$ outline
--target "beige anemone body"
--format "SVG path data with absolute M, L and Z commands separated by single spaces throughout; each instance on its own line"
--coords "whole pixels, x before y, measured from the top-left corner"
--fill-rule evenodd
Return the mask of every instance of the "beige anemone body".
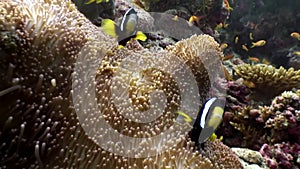
M 0 31 L 12 34 L 18 45 L 14 50 L 0 50 L 2 59 L 0 60 L 1 70 L 6 70 L 6 74 L 1 72 L 0 97 L 0 112 L 2 117 L 0 121 L 0 145 L 1 154 L 0 165 L 9 168 L 15 167 L 34 168 L 229 168 L 242 168 L 237 158 L 230 149 L 218 141 L 206 143 L 208 147 L 202 152 L 196 152 L 194 144 L 185 137 L 174 134 L 180 139 L 179 143 L 169 147 L 161 154 L 155 156 L 138 159 L 118 156 L 102 148 L 87 135 L 80 124 L 72 101 L 72 77 L 74 77 L 74 65 L 80 54 L 103 56 L 103 60 L 99 64 L 96 79 L 96 93 L 98 104 L 103 105 L 102 109 L 106 122 L 123 134 L 133 137 L 150 137 L 159 133 L 165 128 L 170 126 L 174 123 L 172 111 L 176 110 L 181 99 L 178 93 L 178 86 L 174 84 L 174 79 L 168 74 L 156 69 L 145 69 L 143 73 L 146 80 L 140 83 L 139 79 L 129 80 L 131 87 L 129 93 L 133 106 L 140 111 L 149 109 L 149 93 L 158 88 L 164 90 L 167 94 L 167 106 L 162 116 L 154 122 L 144 125 L 127 120 L 118 111 L 110 100 L 109 84 L 111 83 L 111 78 L 118 69 L 122 59 L 132 56 L 151 56 L 156 54 L 143 49 L 130 49 L 118 50 L 116 41 L 103 33 L 101 29 L 94 26 L 82 15 L 70 1 L 48 0 L 8 0 L 0 2 Z M 209 94 L 210 81 L 207 68 L 213 69 L 218 63 L 219 58 L 222 54 L 216 42 L 210 37 L 202 34 L 180 42 L 162 53 L 168 57 L 175 56 L 184 60 L 194 73 L 202 103 Z M 154 142 L 145 142 L 145 147 L 153 147 Z M 83 100 L 80 104 L 89 104 L 88 100 Z M 85 53 L 86 46 L 92 52 Z M 105 132 L 101 127 L 97 133 Z M 184 125 L 180 128 L 186 128 L 191 126 Z M 225 157 L 229 160 L 220 160 Z M 204 65 L 203 61 L 210 64 Z

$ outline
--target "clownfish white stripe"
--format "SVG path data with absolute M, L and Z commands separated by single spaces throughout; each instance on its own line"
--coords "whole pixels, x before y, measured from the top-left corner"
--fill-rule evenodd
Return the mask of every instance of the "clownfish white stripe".
M 216 101 L 216 99 L 218 98 L 214 97 L 212 98 L 206 102 L 204 106 L 203 113 L 201 116 L 200 125 L 203 129 L 205 125 L 205 123 L 206 117 L 212 104 Z
M 124 23 L 127 17 L 128 13 L 132 11 L 133 10 L 135 9 L 131 8 L 129 9 L 128 9 L 124 15 L 124 17 L 122 19 L 120 26 L 120 30 L 123 31 L 124 29 Z

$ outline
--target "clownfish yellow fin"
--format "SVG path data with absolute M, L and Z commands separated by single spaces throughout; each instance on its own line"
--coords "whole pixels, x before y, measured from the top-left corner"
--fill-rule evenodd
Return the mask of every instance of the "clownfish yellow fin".
M 90 4 L 94 2 L 96 0 L 89 0 L 89 1 L 84 4 Z
M 90 4 L 96 1 L 96 4 L 102 3 L 102 1 L 107 2 L 109 2 L 109 0 L 90 0 L 84 4 Z
M 192 120 L 190 116 L 185 113 L 181 111 L 176 112 L 178 115 L 183 117 L 185 122 L 190 123 Z
M 103 30 L 105 33 L 114 37 L 117 37 L 116 30 L 116 25 L 114 21 L 110 19 L 104 19 L 102 22 L 102 26 L 101 26 Z
M 135 40 L 146 41 L 147 37 L 145 34 L 140 31 L 137 31 L 136 33 Z
M 217 139 L 221 141 L 223 140 L 223 136 L 220 136 L 218 139 L 218 137 L 214 132 L 209 138 L 210 141 L 215 141 Z
M 217 136 L 214 132 L 209 138 L 210 141 L 215 141 L 217 138 Z
M 125 47 L 123 45 L 119 45 L 118 47 L 119 49 L 123 49 Z

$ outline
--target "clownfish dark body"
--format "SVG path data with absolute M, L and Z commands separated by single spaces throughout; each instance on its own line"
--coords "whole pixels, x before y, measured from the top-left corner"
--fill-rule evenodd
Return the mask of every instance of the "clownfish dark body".
M 224 110 L 222 107 L 222 101 L 215 97 L 213 97 L 205 102 L 199 112 L 195 122 L 193 126 L 193 128 L 190 133 L 190 139 L 196 143 L 196 145 L 204 143 L 214 132 L 218 127 L 222 121 Z
M 127 10 L 123 17 L 119 26 L 113 21 L 109 19 L 105 19 L 102 21 L 102 25 L 103 31 L 107 34 L 112 36 L 118 39 L 119 45 L 124 46 L 125 46 L 128 41 L 132 38 L 133 38 L 137 40 L 145 41 L 147 39 L 146 35 L 141 32 L 136 30 L 138 19 L 137 13 L 133 8 L 129 8 L 131 9 Z

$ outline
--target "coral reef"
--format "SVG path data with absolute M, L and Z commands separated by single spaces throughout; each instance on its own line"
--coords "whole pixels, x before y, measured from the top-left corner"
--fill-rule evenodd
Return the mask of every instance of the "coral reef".
M 287 70 L 282 67 L 278 69 L 270 65 L 260 64 L 253 65 L 247 64 L 241 64 L 243 65 L 238 65 L 234 68 L 237 76 L 242 77 L 245 82 L 250 82 L 254 84 L 254 86 L 253 91 L 256 92 L 252 94 L 255 99 L 259 99 L 262 101 L 270 99 L 276 96 L 282 92 L 285 91 L 290 90 L 296 87 L 300 87 L 300 71 L 294 70 L 294 68 L 291 68 Z
M 295 168 L 295 169 L 300 167 L 299 155 L 300 149 L 300 145 L 296 143 L 292 144 L 283 142 L 279 144 L 279 143 L 272 145 L 265 144 L 261 147 L 260 152 L 266 160 L 267 164 L 270 169 L 278 169 L 276 168 L 288 169 Z
M 224 144 L 232 146 L 241 146 L 256 150 L 260 150 L 265 153 L 263 154 L 267 161 L 267 165 L 272 168 L 271 166 L 276 165 L 276 166 L 280 163 L 286 163 L 283 161 L 288 160 L 288 164 L 284 168 L 289 168 L 288 165 L 297 166 L 298 160 L 300 135 L 299 131 L 300 125 L 300 116 L 299 111 L 300 103 L 299 90 L 293 92 L 291 91 L 285 92 L 274 98 L 270 106 L 261 106 L 257 109 L 248 106 L 242 107 L 238 107 L 234 110 L 228 111 L 225 114 L 224 120 L 220 130 L 218 132 L 219 134 L 224 136 Z M 286 143 L 292 148 L 285 152 L 277 147 L 286 147 Z M 285 159 L 286 156 L 292 156 L 292 158 Z M 290 155 L 284 155 L 284 153 L 292 154 Z M 275 162 L 271 160 L 274 156 Z
M 270 106 L 261 106 L 257 109 L 250 107 L 252 106 L 238 107 L 232 111 L 226 111 L 224 119 L 223 124 L 225 128 L 230 128 L 231 124 L 236 129 L 242 133 L 235 138 L 243 137 L 242 139 L 240 138 L 240 142 L 235 144 L 235 146 L 240 144 L 244 147 L 248 147 L 256 150 L 264 143 L 270 143 L 281 142 L 285 140 L 290 140 L 299 141 L 299 131 L 298 133 L 300 119 L 299 108 L 300 103 L 299 94 L 290 91 L 288 92 L 283 92 L 281 95 L 274 98 Z M 231 140 L 226 140 L 225 136 L 224 142 L 230 145 Z M 235 132 L 231 131 L 227 133 L 237 133 Z M 223 132 L 224 135 L 227 132 Z
M 218 61 L 221 53 L 217 43 L 210 37 L 206 35 L 192 37 L 179 43 L 165 51 L 154 53 L 135 45 L 119 51 L 116 41 L 105 35 L 102 30 L 91 24 L 76 8 L 70 1 L 49 0 L 14 0 L 0 1 L 0 32 L 10 32 L 12 39 L 5 42 L 16 42 L 17 48 L 3 43 L 3 33 L 1 39 L 0 80 L 1 78 L 0 90 L 0 165 L 4 168 L 143 168 L 149 166 L 149 168 L 241 168 L 241 164 L 233 152 L 219 141 L 207 142 L 203 151 L 197 152 L 198 147 L 193 147 L 194 143 L 176 132 L 168 138 L 170 146 L 163 153 L 153 157 L 133 158 L 119 156 L 107 150 L 96 144 L 94 138 L 89 136 L 84 127 L 99 127 L 97 121 L 101 116 L 92 109 L 84 109 L 82 114 L 91 116 L 82 126 L 75 109 L 81 106 L 89 106 L 96 99 L 83 95 L 76 95 L 76 91 L 71 87 L 80 88 L 85 78 L 80 79 L 72 86 L 72 79 L 82 72 L 74 72 L 75 62 L 81 56 L 86 56 L 78 64 L 80 65 L 92 59 L 88 57 L 103 58 L 101 62 L 94 63 L 98 69 L 96 79 L 96 89 L 97 101 L 107 123 L 124 135 L 135 137 L 149 137 L 160 133 L 174 123 L 174 111 L 178 108 L 179 101 L 184 101 L 178 94 L 178 85 L 189 85 L 185 83 L 175 85 L 171 75 L 160 70 L 147 68 L 143 70 L 141 76 L 130 78 L 130 73 L 128 69 L 123 69 L 121 61 L 139 58 L 142 63 L 146 59 L 168 57 L 175 56 L 185 61 L 196 78 L 199 88 L 200 104 L 209 94 L 209 88 L 214 85 L 210 83 L 208 75 L 221 71 Z M 125 113 L 121 113 L 109 98 L 114 95 L 108 89 L 113 80 L 112 76 L 119 73 L 131 86 L 129 99 L 119 100 L 123 102 L 131 100 L 134 108 L 141 110 L 149 110 L 149 93 L 154 90 L 161 89 L 167 93 L 167 104 L 162 116 L 153 122 L 145 124 L 124 119 L 131 109 L 125 107 Z M 140 149 L 140 152 L 157 150 L 157 142 L 143 142 L 144 149 Z M 106 136 L 106 129 L 100 128 L 90 128 L 89 132 L 97 132 L 99 137 Z M 190 126 L 186 125 L 178 125 L 172 129 L 179 131 Z M 162 65 L 169 64 L 171 68 L 174 62 L 163 60 Z M 74 104 L 74 98 L 82 98 L 81 104 Z M 119 144 L 106 143 L 117 149 Z M 148 117 L 146 113 L 135 116 Z M 90 88 L 86 87 L 83 92 L 89 92 Z M 85 67 L 92 67 L 95 65 L 91 64 Z

